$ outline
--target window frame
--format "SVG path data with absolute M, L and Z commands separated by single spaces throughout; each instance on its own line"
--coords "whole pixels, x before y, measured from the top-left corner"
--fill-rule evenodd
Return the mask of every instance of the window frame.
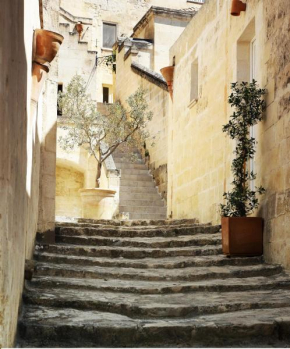
M 118 33 L 118 24 L 113 22 L 105 21 L 103 21 L 102 24 L 102 49 L 107 50 L 113 50 L 113 45 L 114 45 L 117 39 Z M 112 46 L 112 47 L 108 47 L 104 45 L 104 39 L 105 25 L 114 26 L 115 28 L 115 40 Z

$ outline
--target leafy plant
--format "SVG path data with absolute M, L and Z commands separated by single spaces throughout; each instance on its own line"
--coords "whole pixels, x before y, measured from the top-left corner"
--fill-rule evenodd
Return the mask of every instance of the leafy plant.
M 59 138 L 59 143 L 62 149 L 67 150 L 71 150 L 76 146 L 83 147 L 96 159 L 97 163 L 96 187 L 99 187 L 99 181 L 103 163 L 120 145 L 125 145 L 128 149 L 139 146 L 149 136 L 145 129 L 147 122 L 152 119 L 152 113 L 147 111 L 148 106 L 145 97 L 146 91 L 140 88 L 127 99 L 127 109 L 118 102 L 108 106 L 106 115 L 100 114 L 97 110 L 96 102 L 85 92 L 85 82 L 79 75 L 75 75 L 67 87 L 67 91 L 59 94 L 59 105 L 62 110 L 62 114 L 67 120 L 59 126 L 67 131 L 66 135 Z
M 248 170 L 247 165 L 248 160 L 254 158 L 256 142 L 254 138 L 250 136 L 250 127 L 255 125 L 262 120 L 263 115 L 266 105 L 263 96 L 267 91 L 264 89 L 259 89 L 255 80 L 251 82 L 231 83 L 232 92 L 228 99 L 229 104 L 236 109 L 231 116 L 228 124 L 224 125 L 222 130 L 232 139 L 236 139 L 236 147 L 234 152 L 236 156 L 232 163 L 233 183 L 232 181 L 233 189 L 223 194 L 226 204 L 220 204 L 222 216 L 243 217 L 253 212 L 258 206 L 258 200 L 257 195 L 265 192 L 265 189 L 261 186 L 255 188 L 255 190 L 251 190 L 248 183 L 256 178 L 256 174 Z

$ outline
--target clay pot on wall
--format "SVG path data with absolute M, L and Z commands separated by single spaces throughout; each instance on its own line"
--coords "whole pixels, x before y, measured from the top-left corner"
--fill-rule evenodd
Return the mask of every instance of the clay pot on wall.
M 36 102 L 38 102 L 39 97 L 41 93 L 42 89 L 48 73 L 49 71 L 49 67 L 42 64 L 36 63 L 38 62 L 33 62 L 32 69 L 32 84 L 31 99 Z
M 82 22 L 78 22 L 75 26 L 75 28 L 79 35 L 79 39 L 80 41 L 81 37 L 83 30 L 83 26 Z
M 63 41 L 63 36 L 57 33 L 50 31 L 41 29 L 37 29 L 34 33 L 33 59 L 33 61 L 41 64 L 50 63 L 52 62 L 58 52 L 59 48 Z
M 173 98 L 173 89 L 174 71 L 175 66 L 167 66 L 169 67 L 165 67 L 160 70 L 161 72 L 161 73 L 166 81 L 168 86 L 168 88 L 171 98 Z
M 238 256 L 259 256 L 263 254 L 263 219 L 259 217 L 222 217 L 222 243 L 223 253 L 227 255 Z
M 246 11 L 246 4 L 239 0 L 232 0 L 231 15 L 234 16 L 240 16 L 240 12 L 242 11 Z

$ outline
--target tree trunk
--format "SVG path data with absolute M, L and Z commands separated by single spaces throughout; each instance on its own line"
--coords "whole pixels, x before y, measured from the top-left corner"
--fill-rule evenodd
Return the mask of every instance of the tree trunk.
M 99 188 L 100 186 L 100 180 L 102 168 L 102 163 L 100 162 L 98 162 L 97 168 L 96 183 L 96 188 Z

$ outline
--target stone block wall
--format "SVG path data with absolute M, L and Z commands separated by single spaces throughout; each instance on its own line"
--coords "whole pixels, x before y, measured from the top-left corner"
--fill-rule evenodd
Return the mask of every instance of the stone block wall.
M 169 146 L 169 205 L 168 210 L 177 218 L 195 217 L 201 222 L 220 223 L 219 204 L 223 201 L 222 194 L 230 189 L 232 177 L 230 169 L 233 156 L 234 142 L 222 133 L 222 125 L 226 124 L 232 111 L 227 101 L 230 90 L 230 83 L 242 79 L 250 79 L 250 72 L 246 71 L 250 65 L 249 56 L 243 48 L 247 44 L 249 48 L 254 37 L 256 41 L 256 56 L 255 77 L 261 87 L 267 89 L 266 103 L 267 108 L 263 121 L 256 127 L 257 151 L 255 159 L 255 170 L 258 174 L 255 184 L 264 186 L 268 192 L 261 198 L 261 208 L 254 215 L 261 215 L 265 220 L 265 256 L 268 261 L 280 263 L 289 268 L 289 244 L 288 223 L 290 216 L 288 199 L 290 186 L 289 175 L 290 164 L 288 154 L 290 149 L 289 138 L 289 69 L 290 65 L 289 44 L 290 9 L 287 1 L 247 0 L 247 10 L 238 17 L 230 16 L 231 0 L 218 0 L 217 2 L 207 1 L 196 16 L 192 20 L 171 49 L 170 56 L 176 60 L 174 83 L 174 100 L 172 108 L 172 115 L 169 120 L 169 132 L 172 136 Z M 191 91 L 198 84 L 198 93 L 195 99 L 191 98 Z M 198 72 L 194 74 L 193 67 L 196 63 Z

